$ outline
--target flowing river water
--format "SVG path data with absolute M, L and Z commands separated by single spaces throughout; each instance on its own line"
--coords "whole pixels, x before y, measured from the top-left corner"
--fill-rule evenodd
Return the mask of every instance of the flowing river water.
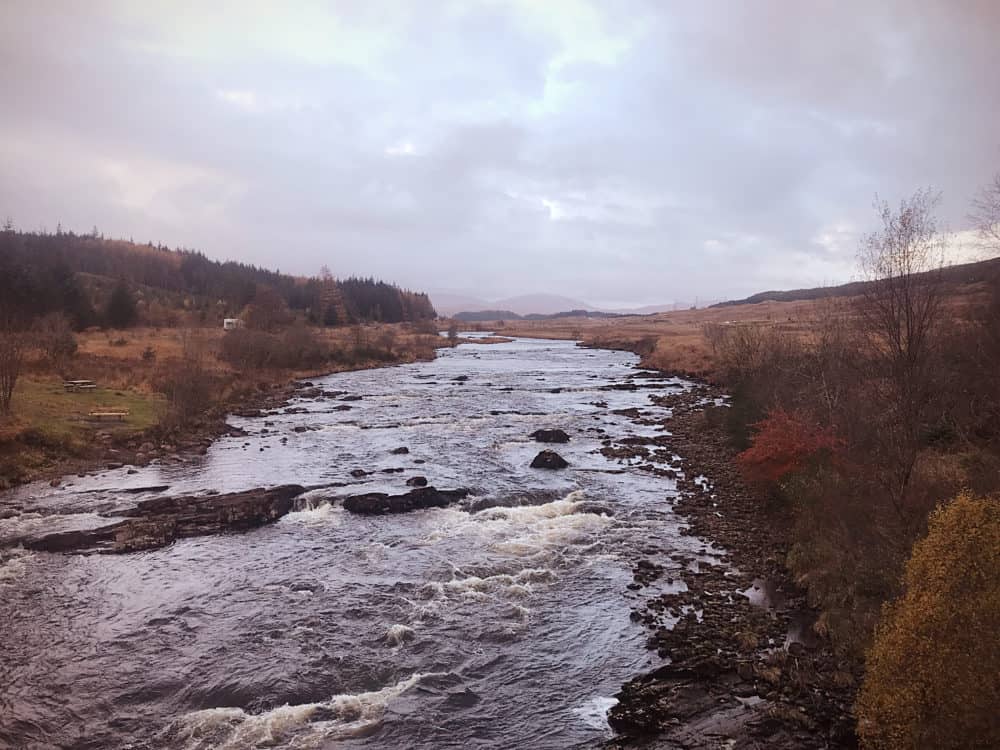
M 290 482 L 312 487 L 279 522 L 249 532 L 184 539 L 159 550 L 120 555 L 8 551 L 0 573 L 0 746 L 87 748 L 365 747 L 370 748 L 595 748 L 612 736 L 604 717 L 622 683 L 651 665 L 642 627 L 630 621 L 631 560 L 659 552 L 658 561 L 671 566 L 670 552 L 704 553 L 703 543 L 680 533 L 682 524 L 671 511 L 674 481 L 600 454 L 603 440 L 655 434 L 668 411 L 650 404 L 649 395 L 687 388 L 686 382 L 639 371 L 629 353 L 577 348 L 573 343 L 521 339 L 507 344 L 465 345 L 441 351 L 434 362 L 327 376 L 314 384 L 346 395 L 294 400 L 285 408 L 253 418 L 230 418 L 249 435 L 223 438 L 193 460 L 69 478 L 63 486 L 33 485 L 0 496 L 0 541 L 31 529 L 92 518 L 103 507 L 155 495 L 124 491 L 166 485 L 159 495 L 235 491 Z M 337 498 L 369 491 L 401 493 L 415 474 L 440 489 L 468 488 L 473 495 L 452 507 L 375 517 L 349 514 Z M 561 472 L 528 468 L 542 447 L 554 447 L 571 465 Z M 528 436 L 538 428 L 561 428 L 572 437 L 566 445 L 542 446 Z M 638 408 L 643 420 L 619 413 Z M 374 473 L 355 479 L 353 468 Z

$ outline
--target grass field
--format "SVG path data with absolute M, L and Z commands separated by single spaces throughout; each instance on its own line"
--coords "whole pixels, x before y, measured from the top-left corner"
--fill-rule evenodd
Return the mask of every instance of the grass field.
M 705 334 L 705 326 L 711 324 L 722 326 L 755 325 L 771 327 L 784 333 L 806 338 L 815 334 L 818 323 L 830 317 L 850 317 L 855 314 L 851 297 L 783 302 L 775 301 L 613 318 L 562 318 L 538 321 L 507 321 L 501 326 L 491 323 L 477 324 L 484 330 L 493 330 L 500 335 L 579 340 L 588 345 L 625 349 L 640 353 L 645 366 L 683 374 L 712 378 L 717 364 L 711 345 Z M 949 286 L 944 302 L 952 319 L 964 319 L 972 308 L 986 300 L 987 288 L 982 284 Z
M 18 420 L 54 440 L 84 440 L 96 431 L 116 433 L 142 431 L 157 423 L 163 411 L 164 399 L 158 394 L 101 387 L 89 392 L 65 392 L 61 380 L 24 378 L 18 383 L 13 402 L 13 410 Z M 96 421 L 88 417 L 91 411 L 115 411 L 126 410 L 130 413 L 125 421 Z
M 651 315 L 610 318 L 563 318 L 540 321 L 507 321 L 503 327 L 496 327 L 497 334 L 580 340 L 586 344 L 641 351 L 644 365 L 690 375 L 711 376 L 714 365 L 714 355 L 703 331 L 706 324 L 730 325 L 751 324 L 773 326 L 786 331 L 806 335 L 829 301 L 797 301 L 793 302 L 766 302 L 758 304 L 668 312 Z M 493 329 L 489 324 L 483 324 L 484 328 Z

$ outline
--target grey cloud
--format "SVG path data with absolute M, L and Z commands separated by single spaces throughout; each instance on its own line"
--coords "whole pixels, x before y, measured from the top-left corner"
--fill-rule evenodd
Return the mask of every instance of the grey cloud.
M 728 297 L 770 288 L 847 280 L 852 271 L 854 237 L 872 221 L 871 201 L 876 192 L 892 200 L 927 184 L 944 190 L 943 221 L 961 230 L 969 198 L 1000 164 L 1000 89 L 994 77 L 1000 66 L 1000 7 L 993 3 L 703 3 L 681 7 L 640 0 L 610 3 L 329 3 L 317 22 L 302 5 L 286 11 L 291 37 L 243 38 L 273 20 L 246 6 L 235 34 L 225 15 L 187 5 L 175 24 L 173 5 L 127 6 L 109 1 L 90 4 L 9 2 L 0 8 L 0 210 L 25 227 L 64 225 L 202 248 L 211 256 L 238 258 L 308 274 L 327 264 L 340 273 L 374 273 L 416 288 L 464 288 L 485 298 L 547 290 L 599 303 Z M 296 27 L 299 16 L 313 26 L 330 20 L 330 31 Z

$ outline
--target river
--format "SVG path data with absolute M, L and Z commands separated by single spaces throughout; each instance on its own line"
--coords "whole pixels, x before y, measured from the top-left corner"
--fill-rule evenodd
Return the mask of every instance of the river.
M 313 747 L 426 748 L 597 747 L 612 735 L 604 716 L 622 683 L 652 665 L 643 628 L 630 620 L 631 561 L 644 556 L 670 566 L 672 552 L 699 553 L 700 542 L 684 535 L 671 509 L 674 481 L 599 453 L 604 441 L 657 432 L 667 410 L 651 405 L 649 395 L 687 388 L 686 382 L 641 372 L 630 353 L 579 348 L 572 343 L 520 339 L 508 344 L 461 345 L 440 351 L 436 361 L 320 377 L 314 385 L 342 395 L 297 400 L 262 417 L 229 419 L 249 434 L 217 440 L 206 456 L 67 479 L 63 486 L 33 485 L 0 496 L 0 507 L 18 509 L 0 522 L 0 540 L 28 529 L 85 521 L 103 508 L 144 497 L 124 490 L 166 485 L 158 494 L 229 492 L 290 482 L 312 487 L 280 521 L 247 533 L 187 538 L 162 549 L 121 555 L 7 551 L 0 575 L 0 745 L 34 748 L 176 748 Z M 469 488 L 471 497 L 451 507 L 378 517 L 351 515 L 337 502 L 342 496 L 376 490 L 400 494 L 415 474 L 440 489 Z M 536 452 L 553 446 L 571 465 L 561 472 L 528 468 Z M 562 428 L 572 437 L 568 445 L 542 446 L 528 436 L 538 428 Z M 641 420 L 616 412 L 639 408 Z M 373 473 L 353 478 L 354 468 Z

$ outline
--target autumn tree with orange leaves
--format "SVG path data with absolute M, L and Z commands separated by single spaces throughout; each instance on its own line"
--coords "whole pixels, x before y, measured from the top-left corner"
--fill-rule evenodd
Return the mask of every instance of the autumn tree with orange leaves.
M 838 450 L 842 444 L 832 430 L 818 425 L 802 412 L 778 407 L 769 411 L 767 417 L 753 426 L 756 430 L 751 447 L 739 454 L 738 463 L 742 473 L 748 481 L 758 484 L 772 484 L 777 483 L 794 471 L 802 469 L 810 462 L 822 454 L 829 454 Z

